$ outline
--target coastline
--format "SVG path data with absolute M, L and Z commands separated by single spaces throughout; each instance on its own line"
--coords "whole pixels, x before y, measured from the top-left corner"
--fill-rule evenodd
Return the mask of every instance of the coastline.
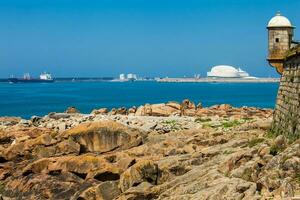
M 236 199 L 243 197 L 250 199 L 259 199 L 281 195 L 283 182 L 287 180 L 294 180 L 292 173 L 286 173 L 280 177 L 272 176 L 272 180 L 279 184 L 275 185 L 268 178 L 275 172 L 288 170 L 284 165 L 272 165 L 275 160 L 279 162 L 289 162 L 285 158 L 294 149 L 299 149 L 296 143 L 290 144 L 283 138 L 274 137 L 268 132 L 272 121 L 273 110 L 250 107 L 235 108 L 227 104 L 204 107 L 200 104 L 196 105 L 187 99 L 180 103 L 172 102 L 156 104 L 147 104 L 127 109 L 121 108 L 109 110 L 107 108 L 95 109 L 91 114 L 81 114 L 75 107 L 70 107 L 63 113 L 51 113 L 42 117 L 34 116 L 29 120 L 10 117 L 0 119 L 0 198 L 7 199 L 13 199 L 21 196 L 27 199 L 90 199 L 97 198 L 106 200 L 141 199 L 159 199 L 172 198 L 177 200 L 184 198 L 198 199 L 209 195 L 213 199 Z M 299 190 L 300 186 L 296 182 L 293 186 L 293 191 Z
M 166 78 L 140 79 L 133 81 L 126 80 L 126 81 L 118 79 L 111 77 L 64 77 L 66 78 L 60 77 L 62 78 L 55 78 L 55 82 L 135 82 L 135 81 L 139 82 L 143 81 L 147 82 L 151 81 L 156 82 L 174 82 L 185 83 L 189 82 L 196 83 L 215 83 L 213 82 L 222 83 L 275 83 L 280 81 L 280 78 L 255 78 L 251 79 L 243 78 Z M 8 83 L 9 79 L 4 78 L 0 78 L 0 83 Z

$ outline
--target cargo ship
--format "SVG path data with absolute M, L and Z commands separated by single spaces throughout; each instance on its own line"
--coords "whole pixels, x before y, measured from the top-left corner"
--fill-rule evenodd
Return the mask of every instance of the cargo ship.
M 38 77 L 40 78 L 32 78 L 29 73 L 25 73 L 27 74 L 24 74 L 23 78 L 16 78 L 12 77 L 7 80 L 11 83 L 53 83 L 54 81 L 54 80 L 51 75 L 52 74 L 47 73 L 43 73 Z

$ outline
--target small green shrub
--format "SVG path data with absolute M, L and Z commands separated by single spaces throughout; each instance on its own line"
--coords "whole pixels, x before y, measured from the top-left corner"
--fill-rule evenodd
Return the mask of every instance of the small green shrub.
M 176 124 L 178 122 L 175 120 L 165 120 L 167 121 L 163 121 L 163 123 L 168 124 Z
M 222 153 L 225 155 L 228 155 L 234 153 L 234 152 L 230 150 L 226 150 Z
M 298 184 L 300 184 L 300 173 L 298 173 L 300 172 L 296 173 L 296 175 L 295 179 Z
M 276 145 L 272 145 L 270 148 L 270 154 L 274 156 L 275 156 L 283 150 L 281 149 L 277 146 Z
M 286 134 L 287 137 L 286 137 L 289 144 L 291 144 L 298 139 L 299 139 L 299 133 L 295 133 L 297 134 Z
M 266 137 L 271 139 L 276 137 L 278 135 L 271 129 L 269 129 L 266 133 Z
M 203 126 L 203 128 L 216 128 L 216 126 L 212 124 L 208 123 L 204 123 Z
M 228 171 L 227 170 L 224 174 L 225 177 L 230 177 L 230 172 Z
M 273 139 L 280 135 L 284 135 L 287 140 L 289 144 L 291 144 L 296 141 L 296 140 L 300 138 L 300 132 L 296 132 L 292 134 L 287 132 L 282 131 L 280 132 L 272 130 L 274 129 L 269 129 L 266 133 L 266 135 L 264 135 L 268 138 Z
M 247 181 L 252 181 L 252 172 L 251 168 L 247 168 L 243 171 L 245 172 L 243 173 L 241 178 Z
M 255 121 L 255 119 L 250 117 L 243 117 L 242 120 L 245 121 Z
M 204 118 L 198 117 L 200 118 L 196 118 L 195 121 L 197 123 L 209 122 L 212 121 L 210 118 Z
M 250 140 L 248 143 L 248 145 L 250 148 L 256 146 L 256 145 L 261 143 L 265 141 L 265 139 L 263 138 L 257 138 Z
M 5 190 L 5 187 L 4 182 L 3 184 L 0 180 L 0 194 L 3 194 Z
M 222 126 L 225 128 L 229 128 L 237 126 L 243 123 L 241 123 L 241 122 L 237 120 L 232 120 L 234 121 L 227 121 L 222 123 Z
M 168 125 L 169 125 L 172 130 L 177 130 L 181 129 L 181 124 L 180 124 L 175 120 L 165 120 L 167 121 L 163 121 L 162 123 Z

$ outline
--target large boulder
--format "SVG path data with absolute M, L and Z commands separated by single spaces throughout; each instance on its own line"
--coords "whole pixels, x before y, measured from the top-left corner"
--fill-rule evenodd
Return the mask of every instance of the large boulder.
M 144 114 L 145 107 L 143 106 L 139 106 L 136 110 L 135 115 L 138 116 L 143 116 Z
M 7 160 L 12 160 L 17 159 L 24 156 L 26 157 L 27 156 L 32 157 L 32 155 L 31 153 L 34 147 L 39 146 L 49 145 L 53 143 L 54 141 L 52 137 L 48 134 L 44 134 L 36 138 L 32 139 L 27 138 L 25 141 L 18 142 L 14 144 L 11 145 L 2 152 L 3 157 Z
M 36 200 L 55 199 L 59 200 L 66 199 L 70 199 L 74 193 L 78 192 L 77 191 L 85 188 L 91 186 L 91 183 L 87 182 L 83 184 L 81 180 L 75 175 L 71 173 L 65 173 L 61 176 L 55 174 L 51 175 L 43 174 L 32 175 L 24 177 L 13 177 L 7 178 L 11 181 L 5 183 L 5 187 L 2 188 L 3 185 L 1 185 L 0 200 L 2 195 L 4 200 L 21 199 Z
M 196 112 L 196 107 L 194 103 L 187 99 L 183 100 L 183 101 L 181 105 L 181 115 L 191 116 L 195 116 Z
M 99 200 L 111 200 L 115 198 L 120 194 L 120 189 L 119 191 L 118 185 L 116 181 L 105 181 L 107 182 L 103 182 L 95 186 L 89 188 L 82 192 L 79 196 L 75 194 L 72 198 L 71 200 L 83 199 L 90 200 L 88 199 Z
M 81 155 L 79 156 L 64 156 L 47 158 L 43 158 L 36 161 L 27 165 L 22 171 L 23 176 L 27 176 L 31 174 L 54 174 L 58 175 L 64 172 L 70 172 L 83 179 L 88 178 L 95 177 L 95 179 L 103 181 L 111 180 L 112 178 L 110 176 L 114 175 L 119 178 L 118 171 L 119 170 L 102 157 L 98 157 L 90 155 Z
M 21 118 L 17 117 L 0 117 L 0 125 L 7 126 L 12 126 L 18 124 L 21 120 Z
M 180 103 L 172 101 L 170 103 L 169 101 L 166 105 L 177 110 L 180 110 L 181 108 L 181 107 Z
M 147 182 L 143 182 L 138 185 L 130 188 L 125 192 L 123 193 L 116 199 L 114 200 L 143 200 L 154 199 L 153 197 L 156 195 L 153 195 L 151 190 L 153 186 L 151 183 Z
M 165 104 L 154 104 L 152 105 L 151 106 L 152 111 L 151 116 L 169 116 L 179 111 L 175 108 L 167 105 Z
M 286 139 L 283 135 L 280 135 L 276 137 L 273 143 L 274 143 L 273 146 L 279 150 L 284 150 L 282 149 L 286 148 L 287 144 L 287 140 Z
M 63 133 L 63 137 L 67 138 L 70 137 L 80 144 L 81 148 L 81 153 L 90 152 L 97 152 L 102 153 L 107 152 L 118 149 L 118 150 L 122 150 L 134 147 L 140 145 L 143 141 L 144 135 L 145 134 L 135 129 L 129 128 L 119 123 L 112 121 L 108 120 L 104 120 L 104 121 L 85 123 L 79 125 L 71 129 L 70 129 Z
M 53 130 L 47 128 L 27 127 L 13 126 L 13 127 L 5 129 L 6 130 L 0 131 L 0 145 L 4 145 L 8 144 L 9 145 L 12 143 L 16 143 L 24 141 L 28 139 L 33 139 L 40 136 L 40 135 L 47 134 L 51 135 L 53 134 Z
M 165 104 L 164 103 L 156 104 L 151 104 L 153 105 L 147 104 L 143 106 L 140 106 L 137 110 L 135 114 L 137 116 L 161 116 L 165 117 L 170 116 L 176 114 L 180 114 L 180 104 L 178 107 L 178 104 L 172 102 Z
M 184 99 L 182 102 L 181 106 L 182 110 L 191 109 L 196 109 L 196 108 L 195 104 L 191 101 L 187 99 Z
M 129 107 L 128 112 L 129 116 L 131 113 L 131 115 L 135 114 L 135 113 L 137 110 L 138 109 L 134 106 L 130 108 Z
M 232 106 L 228 104 L 223 104 L 219 105 L 219 110 L 225 110 L 226 111 L 232 108 Z
M 106 114 L 110 111 L 106 108 L 99 108 L 101 109 L 96 109 L 91 112 L 91 114 L 100 115 Z
M 149 104 L 145 104 L 144 109 L 144 115 L 149 116 L 153 115 L 152 114 L 152 106 Z
M 68 107 L 66 111 L 65 112 L 65 113 L 72 114 L 76 113 L 80 113 L 80 112 L 77 108 L 72 106 L 73 107 Z
M 125 171 L 121 176 L 119 186 L 119 187 L 123 193 L 124 192 L 133 186 L 136 186 L 143 182 L 148 182 L 154 185 L 158 183 L 157 182 L 159 174 L 158 166 L 153 161 L 149 160 L 141 160 Z
M 56 113 L 52 112 L 48 114 L 48 117 L 51 119 L 58 120 L 63 119 L 67 119 L 71 117 L 72 116 L 68 113 Z
M 116 114 L 122 115 L 126 115 L 127 113 L 127 109 L 124 107 L 120 107 L 122 108 L 118 108 L 116 112 Z

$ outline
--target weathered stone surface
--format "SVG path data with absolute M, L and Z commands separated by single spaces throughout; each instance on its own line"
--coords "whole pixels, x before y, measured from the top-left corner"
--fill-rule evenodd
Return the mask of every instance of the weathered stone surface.
M 67 139 L 69 140 L 64 140 L 56 145 L 57 149 L 56 147 L 56 154 L 61 155 L 76 154 L 76 155 L 80 153 L 80 145 L 71 139 Z
M 168 116 L 178 113 L 176 114 L 180 114 L 180 110 L 176 107 L 178 107 L 178 105 L 174 103 L 170 103 L 166 104 L 153 104 L 151 105 L 147 104 L 144 106 L 140 106 L 137 110 L 135 114 L 137 116 Z
M 151 193 L 151 189 L 153 185 L 151 183 L 147 182 L 142 182 L 136 186 L 132 187 L 118 197 L 116 200 L 121 200 L 138 199 L 153 199 L 153 195 Z
M 19 123 L 21 120 L 21 118 L 17 117 L 0 117 L 0 125 L 9 126 L 15 125 Z
M 58 126 L 58 131 L 61 133 L 65 131 L 66 131 L 67 125 L 66 127 L 66 123 L 63 122 L 59 124 L 58 124 L 57 128 Z
M 181 108 L 182 110 L 189 109 L 196 109 L 196 107 L 194 103 L 187 99 L 186 99 L 182 101 Z
M 128 109 L 128 114 L 135 114 L 137 110 L 137 109 L 134 105 L 134 107 Z
M 101 184 L 89 188 L 84 191 L 79 195 L 75 194 L 71 199 L 72 200 L 82 199 L 91 200 L 111 200 L 119 196 L 120 192 L 118 185 L 116 181 L 106 181 L 108 182 L 99 183 Z
M 177 110 L 169 116 L 151 116 L 153 111 L 153 105 L 147 104 L 136 111 L 144 114 L 137 116 L 128 110 L 126 114 L 118 113 L 118 109 L 114 109 L 115 115 L 109 114 L 56 114 L 43 117 L 35 122 L 26 125 L 8 123 L 0 126 L 0 195 L 9 199 L 112 199 L 118 200 L 129 199 L 255 199 L 280 198 L 297 195 L 300 191 L 298 176 L 300 172 L 300 142 L 290 143 L 280 137 L 275 139 L 269 138 L 268 127 L 272 118 L 272 110 L 259 109 L 250 107 L 236 108 L 226 105 L 207 108 L 195 108 L 192 103 L 187 103 L 185 107 L 174 102 L 157 105 Z M 182 110 L 187 114 L 195 112 L 194 116 L 180 116 Z M 63 124 L 65 131 L 59 127 Z
M 139 106 L 136 111 L 135 114 L 137 116 L 144 116 L 145 115 L 144 110 L 145 109 L 144 106 Z
M 143 135 L 136 130 L 128 128 L 118 123 L 111 121 L 101 121 L 103 122 L 86 123 L 82 124 L 67 131 L 63 133 L 63 137 L 70 137 L 72 138 L 81 145 L 81 151 L 86 152 L 99 152 L 101 153 L 119 149 L 119 150 L 131 148 L 138 145 L 142 144 L 143 140 Z
M 82 183 L 78 177 L 72 174 L 68 173 L 64 173 L 60 175 L 45 175 L 41 174 L 34 176 L 9 178 L 9 182 L 6 183 L 6 187 L 5 191 L 1 192 L 0 196 L 4 199 L 35 199 L 39 200 L 52 199 L 56 199 L 60 200 L 65 199 L 69 199 L 74 193 L 83 188 L 91 186 L 91 183 Z
M 75 107 L 68 107 L 66 111 L 64 112 L 67 113 L 72 114 L 76 113 L 80 113 L 80 111 Z
M 47 134 L 45 134 L 33 139 L 28 139 L 24 141 L 20 142 L 17 143 L 10 146 L 4 150 L 3 149 L 2 156 L 7 160 L 12 160 L 16 159 L 21 156 L 30 156 L 30 152 L 27 151 L 30 151 L 34 146 L 41 145 L 50 145 L 52 141 L 52 137 L 51 136 Z
M 91 114 L 96 114 L 97 115 L 102 114 L 106 114 L 110 111 L 106 108 L 99 108 L 101 109 L 97 109 L 93 110 Z
M 166 106 L 172 107 L 173 108 L 177 110 L 180 110 L 181 108 L 181 107 L 180 103 L 176 102 L 169 102 L 165 104 L 167 105 Z
M 279 149 L 284 149 L 286 147 L 287 143 L 286 139 L 283 135 L 279 135 L 279 137 L 278 135 L 274 141 L 274 146 Z
M 70 118 L 70 114 L 68 113 L 50 113 L 48 114 L 49 118 L 51 118 L 56 120 Z
M 105 170 L 113 169 L 112 165 L 105 160 L 104 158 L 92 156 L 93 155 L 81 155 L 79 156 L 66 156 L 46 158 L 43 158 L 36 161 L 27 165 L 22 171 L 22 175 L 27 174 L 33 173 L 38 174 L 40 173 L 49 174 L 56 172 L 62 172 L 60 171 L 75 173 L 82 178 L 85 179 L 88 175 L 90 173 L 95 174 L 92 172 L 95 172 L 100 169 L 107 169 Z
M 155 184 L 157 183 L 158 175 L 158 168 L 156 164 L 152 161 L 150 160 L 141 160 L 128 169 L 121 175 L 119 187 L 123 193 L 131 187 L 139 184 L 145 181 L 150 183 Z
M 168 106 L 165 104 L 154 104 L 152 105 L 151 106 L 151 114 L 149 115 L 154 116 L 169 116 L 173 114 L 174 112 L 178 112 L 179 111 L 175 108 Z

